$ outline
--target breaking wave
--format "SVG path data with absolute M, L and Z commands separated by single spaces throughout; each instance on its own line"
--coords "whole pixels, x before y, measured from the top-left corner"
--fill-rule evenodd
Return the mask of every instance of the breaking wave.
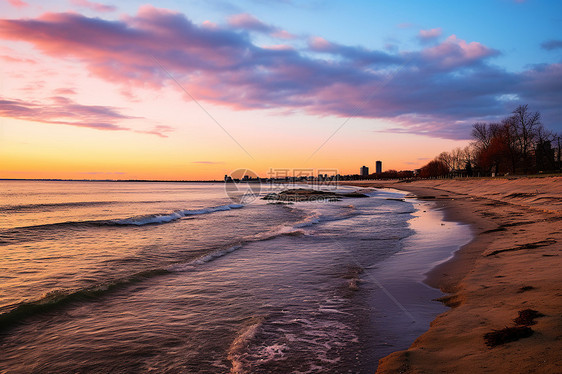
M 131 225 L 140 226 L 150 224 L 168 223 L 189 216 L 207 214 L 222 211 L 227 211 L 233 209 L 243 208 L 243 205 L 239 204 L 232 204 L 228 205 L 225 205 L 214 207 L 192 210 L 178 210 L 168 214 L 156 214 L 132 217 L 130 218 L 106 221 L 118 225 Z
M 44 229 L 68 226 L 100 226 L 123 225 L 129 225 L 140 226 L 145 225 L 171 222 L 184 217 L 207 214 L 222 211 L 227 211 L 233 209 L 243 208 L 245 205 L 237 204 L 231 204 L 229 205 L 225 205 L 213 207 L 191 210 L 177 210 L 171 213 L 157 214 L 153 214 L 137 216 L 121 219 L 96 220 L 86 221 L 71 221 L 40 225 L 19 227 L 9 230 L 32 229 Z

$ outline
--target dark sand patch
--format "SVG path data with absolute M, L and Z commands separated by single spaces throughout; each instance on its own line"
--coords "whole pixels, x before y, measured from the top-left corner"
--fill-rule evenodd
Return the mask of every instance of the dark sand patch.
M 510 342 L 516 341 L 520 339 L 530 337 L 534 332 L 530 327 L 524 326 L 518 326 L 514 327 L 508 327 L 498 330 L 494 330 L 484 335 L 485 343 L 488 347 L 493 347 L 504 344 Z

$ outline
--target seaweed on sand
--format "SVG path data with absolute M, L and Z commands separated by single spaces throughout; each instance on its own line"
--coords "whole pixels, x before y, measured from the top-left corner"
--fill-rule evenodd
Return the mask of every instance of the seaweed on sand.
M 518 293 L 521 293 L 535 289 L 535 287 L 531 286 L 524 286 L 520 288 L 519 287 Z
M 534 319 L 545 315 L 535 310 L 530 309 L 526 309 L 524 310 L 519 311 L 519 315 L 518 317 L 514 319 L 515 324 L 524 326 L 528 326 L 536 324 L 536 320 L 535 322 Z
M 485 334 L 484 337 L 486 345 L 490 347 L 494 347 L 506 343 L 516 341 L 522 338 L 530 337 L 534 331 L 530 327 L 524 326 L 518 326 L 514 327 L 506 327 L 502 329 L 493 331 Z

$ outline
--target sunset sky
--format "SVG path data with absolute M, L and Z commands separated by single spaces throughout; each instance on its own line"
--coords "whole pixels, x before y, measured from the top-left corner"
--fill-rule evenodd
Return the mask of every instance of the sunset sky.
M 155 179 L 217 179 L 237 168 L 249 168 L 264 177 L 270 168 L 338 169 L 341 174 L 358 173 L 362 164 L 374 169 L 375 160 L 382 160 L 384 169 L 416 169 L 441 152 L 469 144 L 471 125 L 477 121 L 492 121 L 507 115 L 520 103 L 541 112 L 544 126 L 562 132 L 562 1 L 519 0 L 451 1 L 370 1 L 226 0 L 160 1 L 152 4 L 134 0 L 106 3 L 83 0 L 54 0 L 50 1 L 2 0 L 0 7 L 0 178 Z

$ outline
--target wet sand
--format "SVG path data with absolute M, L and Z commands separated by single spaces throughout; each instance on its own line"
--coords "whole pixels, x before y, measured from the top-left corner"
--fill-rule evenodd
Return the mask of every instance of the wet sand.
M 380 360 L 377 373 L 558 373 L 562 372 L 562 231 L 562 177 L 548 177 L 544 178 L 519 178 L 415 181 L 410 183 L 371 181 L 345 183 L 370 187 L 389 187 L 411 192 L 419 198 L 437 202 L 437 206 L 443 208 L 447 219 L 470 224 L 475 236 L 471 242 L 455 253 L 452 259 L 435 267 L 427 274 L 426 283 L 447 293 L 442 302 L 451 308 L 438 316 L 431 324 L 431 328 L 420 336 L 407 350 L 395 352 Z M 533 331 L 532 336 L 490 347 L 485 344 L 484 335 L 495 330 L 518 326 L 514 321 L 520 310 L 531 309 L 545 314 L 529 326 Z
M 408 224 L 416 233 L 402 240 L 402 248 L 399 252 L 380 262 L 375 267 L 365 270 L 363 277 L 370 282 L 367 299 L 372 311 L 372 317 L 363 329 L 374 334 L 370 339 L 365 339 L 373 346 L 368 351 L 373 357 L 363 359 L 366 365 L 362 372 L 369 373 L 377 366 L 378 360 L 398 350 L 408 348 L 416 338 L 428 330 L 435 317 L 448 309 L 445 305 L 435 300 L 444 296 L 443 292 L 426 284 L 424 280 L 429 269 L 449 259 L 455 251 L 472 239 L 470 226 L 444 220 L 444 211 L 435 207 L 435 202 L 411 200 L 416 210 Z M 359 287 L 367 287 L 362 282 Z

